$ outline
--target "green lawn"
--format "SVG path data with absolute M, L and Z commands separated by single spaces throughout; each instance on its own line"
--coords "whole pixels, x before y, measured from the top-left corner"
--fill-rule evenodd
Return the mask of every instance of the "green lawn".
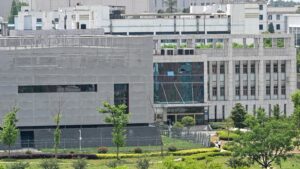
M 162 136 L 164 147 L 163 145 L 164 150 L 167 150 L 169 146 L 175 146 L 176 148 L 181 150 L 184 149 L 200 148 L 203 147 L 202 145 L 194 143 L 189 141 L 171 138 L 164 136 Z M 161 151 L 161 146 L 139 146 L 145 152 Z M 84 153 L 97 153 L 97 148 L 95 147 L 93 148 L 83 148 L 82 151 Z M 122 152 L 133 152 L 133 151 L 136 147 L 137 146 L 134 146 L 130 147 L 123 147 L 119 150 Z M 79 153 L 79 149 L 59 149 L 59 152 L 62 153 L 70 153 L 71 151 L 77 153 Z M 53 153 L 54 151 L 54 149 L 43 149 L 40 151 L 45 152 L 49 152 Z M 115 152 L 117 148 L 113 147 L 108 147 L 109 153 L 111 152 Z
M 295 156 L 288 158 L 286 162 L 285 160 L 282 164 L 282 169 L 299 169 L 300 167 L 300 155 L 295 155 Z M 113 160 L 88 160 L 88 169 L 110 169 L 105 165 L 108 163 Z M 160 163 L 163 158 L 159 157 L 152 157 L 150 158 L 152 163 L 151 168 L 152 169 L 164 169 L 161 163 Z M 211 159 L 213 163 L 217 163 L 222 164 L 224 169 L 229 169 L 225 164 L 226 160 L 230 157 L 215 157 Z M 61 169 L 72 169 L 72 162 L 75 160 L 59 160 L 60 165 Z M 132 158 L 133 159 L 123 159 L 124 161 L 124 165 L 128 167 L 128 169 L 135 169 L 136 159 Z M 39 164 L 41 160 L 24 160 L 22 161 L 26 161 L 30 163 L 30 168 L 28 169 L 40 169 L 38 165 Z M 12 162 L 17 162 L 17 160 L 13 161 L 6 161 L 2 160 L 1 159 L 0 164 L 6 164 Z M 203 161 L 198 161 L 196 162 L 200 165 L 198 166 L 203 166 L 206 161 L 202 160 Z M 254 166 L 249 169 L 260 169 L 260 167 L 256 166 Z M 279 166 L 275 166 L 275 168 L 273 169 L 279 169 Z M 175 157 L 173 158 L 177 158 L 179 157 Z

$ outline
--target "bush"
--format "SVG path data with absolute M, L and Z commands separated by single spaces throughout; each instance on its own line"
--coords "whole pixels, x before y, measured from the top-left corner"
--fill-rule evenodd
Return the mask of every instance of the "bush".
M 228 142 L 221 147 L 225 150 L 231 151 L 235 148 L 234 147 L 232 142 Z
M 224 156 L 231 156 L 231 153 L 229 152 L 206 152 L 208 153 L 195 154 L 185 158 L 182 159 L 185 160 L 190 159 L 199 160 L 203 160 L 209 157 Z
M 142 149 L 138 147 L 139 148 L 135 148 L 134 151 L 134 153 L 138 154 L 142 154 Z
M 137 164 L 136 165 L 137 169 L 148 169 L 150 166 L 150 160 L 145 158 L 143 159 L 141 159 L 137 160 Z
M 225 123 L 223 122 L 213 122 L 209 123 L 212 129 L 216 130 L 221 129 L 225 129 L 226 127 L 225 128 Z
M 177 151 L 177 148 L 174 146 L 170 146 L 169 148 L 168 146 L 168 151 L 173 152 Z
M 231 131 L 229 134 L 229 135 L 228 137 L 228 132 L 223 130 L 219 130 L 221 131 L 217 131 L 217 135 L 218 135 L 220 140 L 227 140 L 232 141 L 232 140 L 237 138 L 240 136 L 236 133 Z
M 40 167 L 43 169 L 59 169 L 59 167 L 58 163 L 56 159 L 45 159 L 47 160 L 42 160 L 40 164 Z
M 87 163 L 86 159 L 81 159 L 83 158 L 79 159 L 73 162 L 72 167 L 75 169 L 86 169 L 87 165 Z
M 210 142 L 210 147 L 216 147 L 216 144 L 214 142 Z
M 109 161 L 106 165 L 108 166 L 106 167 L 112 168 L 116 168 L 118 165 L 118 161 L 114 160 L 113 161 Z
M 30 155 L 33 153 L 29 150 L 27 150 L 26 149 L 25 154 Z
M 106 147 L 99 147 L 97 150 L 98 153 L 105 154 L 108 152 L 108 148 Z
M 29 167 L 29 163 L 27 162 L 16 162 L 18 163 L 13 163 L 6 166 L 6 169 L 25 169 Z
M 177 151 L 172 153 L 172 155 L 179 156 L 184 156 L 189 155 L 202 153 L 213 152 L 217 152 L 221 151 L 217 148 L 200 148 L 202 149 L 197 149 L 183 150 Z
M 5 169 L 5 167 L 4 166 L 0 164 L 0 169 Z

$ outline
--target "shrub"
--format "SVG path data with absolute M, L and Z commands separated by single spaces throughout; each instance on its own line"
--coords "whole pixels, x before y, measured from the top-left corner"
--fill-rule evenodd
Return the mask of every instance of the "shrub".
M 136 165 L 137 169 L 148 169 L 150 166 L 150 160 L 145 158 L 143 159 L 141 159 L 137 160 L 137 164 Z
M 190 159 L 203 160 L 209 157 L 224 156 L 229 156 L 232 154 L 229 152 L 206 152 L 208 153 L 195 154 L 185 158 L 183 158 L 183 160 Z
M 75 169 L 86 169 L 87 165 L 87 163 L 86 159 L 80 158 L 82 159 L 79 159 L 73 162 L 72 167 Z
M 234 148 L 234 146 L 232 142 L 228 142 L 221 147 L 225 150 L 232 151 Z
M 97 150 L 98 153 L 105 154 L 108 152 L 108 148 L 106 147 L 99 147 Z
M 210 124 L 211 128 L 215 130 L 220 129 L 225 129 L 225 123 L 223 122 L 211 122 Z
M 189 155 L 202 153 L 213 152 L 217 152 L 221 151 L 217 148 L 201 148 L 199 149 L 182 150 L 178 151 L 172 153 L 172 155 L 179 156 L 184 156 Z
M 4 166 L 0 164 L 0 169 L 5 169 L 5 167 Z
M 168 146 L 168 151 L 173 152 L 177 151 L 177 148 L 174 146 L 170 146 L 169 148 Z
M 29 150 L 27 150 L 26 149 L 25 154 L 30 155 L 33 153 Z
M 59 169 L 59 167 L 58 163 L 56 159 L 45 159 L 47 160 L 42 160 L 40 164 L 40 167 L 43 169 Z
M 216 147 L 216 146 L 214 142 L 210 142 L 210 147 Z
M 229 135 L 228 137 L 228 132 L 223 130 L 219 130 L 221 131 L 217 131 L 217 135 L 218 135 L 220 140 L 229 140 L 230 141 L 239 137 L 240 136 L 236 133 L 231 131 L 229 134 Z
M 139 154 L 143 153 L 142 152 L 142 149 L 138 147 L 139 148 L 135 148 L 134 151 L 134 153 Z
M 113 161 L 109 161 L 106 165 L 108 166 L 106 167 L 112 168 L 116 168 L 118 165 L 118 161 L 114 160 Z
M 13 163 L 6 166 L 6 169 L 25 169 L 29 167 L 29 163 L 27 162 L 16 162 L 18 163 Z
M 69 154 L 75 154 L 75 152 L 74 151 L 70 151 Z

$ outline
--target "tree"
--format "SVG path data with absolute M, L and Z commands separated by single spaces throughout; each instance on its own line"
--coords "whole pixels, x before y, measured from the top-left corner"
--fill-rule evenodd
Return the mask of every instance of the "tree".
M 294 138 L 296 133 L 293 129 L 294 126 L 285 118 L 278 119 L 271 118 L 267 118 L 264 111 L 259 111 L 257 117 L 251 117 L 249 121 L 251 121 L 249 126 L 251 130 L 241 135 L 238 139 L 234 141 L 233 156 L 241 158 L 250 160 L 253 164 L 255 162 L 265 169 L 269 168 L 274 162 L 280 165 L 282 160 L 287 158 L 287 153 L 293 149 L 292 143 L 292 139 Z
M 226 131 L 227 129 L 227 134 L 228 140 L 229 142 L 230 138 L 229 136 L 230 134 L 230 128 L 234 127 L 234 123 L 232 119 L 233 118 L 227 118 L 227 120 L 226 118 L 224 122 L 226 123 L 224 123 L 225 127 Z
M 236 103 L 231 112 L 231 117 L 233 121 L 235 127 L 240 128 L 241 128 L 245 127 L 245 123 L 244 122 L 246 118 L 247 113 L 245 109 L 242 105 L 243 104 L 237 103 Z
M 60 126 L 61 116 L 61 112 L 59 112 L 55 115 L 54 119 L 54 123 L 55 121 L 56 127 L 54 133 L 54 144 L 55 154 L 55 158 L 57 158 L 57 151 L 60 144 L 61 138 L 61 131 Z
M 16 116 L 16 114 L 19 110 L 18 108 L 14 107 L 13 107 L 10 112 L 8 112 L 5 116 L 3 120 L 2 126 L 2 130 L 0 134 L 1 142 L 6 145 L 8 146 L 8 152 L 10 158 L 11 146 L 15 144 L 19 133 L 19 129 L 16 126 L 16 124 L 18 120 Z
M 294 111 L 292 117 L 294 123 L 297 130 L 297 135 L 295 144 L 298 148 L 299 150 L 300 142 L 300 90 L 298 90 L 293 94 L 292 95 L 292 100 L 294 104 Z
M 21 7 L 24 6 L 28 6 L 28 4 L 24 2 L 20 2 L 16 0 L 13 0 L 12 3 L 10 14 L 8 18 L 8 22 L 11 24 L 14 24 L 14 18 L 17 14 L 18 16 L 18 12 L 21 11 Z
M 188 129 L 188 135 L 190 132 L 190 128 L 195 125 L 195 119 L 193 117 L 189 116 L 186 116 L 182 118 L 181 122 L 183 125 L 184 126 Z
M 274 118 L 279 119 L 280 117 L 281 112 L 280 114 L 280 108 L 278 104 L 274 105 L 272 112 L 274 117 Z
M 98 108 L 99 113 L 110 114 L 105 118 L 105 122 L 113 125 L 112 138 L 113 136 L 113 143 L 116 145 L 117 149 L 117 160 L 120 160 L 119 155 L 119 148 L 125 146 L 126 132 L 125 126 L 126 127 L 128 123 L 129 116 L 130 115 L 126 114 L 127 110 L 127 106 L 125 104 L 117 105 L 111 105 L 107 102 L 104 102 L 103 104 L 104 108 Z
M 270 33 L 274 33 L 275 31 L 274 32 L 274 27 L 273 23 L 270 23 L 268 26 L 268 32 Z
M 168 13 L 172 13 L 176 12 L 177 0 L 164 0 L 164 2 L 163 2 L 167 7 L 166 12 Z

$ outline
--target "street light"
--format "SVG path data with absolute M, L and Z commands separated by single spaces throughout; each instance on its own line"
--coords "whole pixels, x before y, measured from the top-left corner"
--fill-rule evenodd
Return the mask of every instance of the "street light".
M 81 129 L 79 129 L 79 149 L 81 153 L 81 144 L 82 138 L 81 133 Z

